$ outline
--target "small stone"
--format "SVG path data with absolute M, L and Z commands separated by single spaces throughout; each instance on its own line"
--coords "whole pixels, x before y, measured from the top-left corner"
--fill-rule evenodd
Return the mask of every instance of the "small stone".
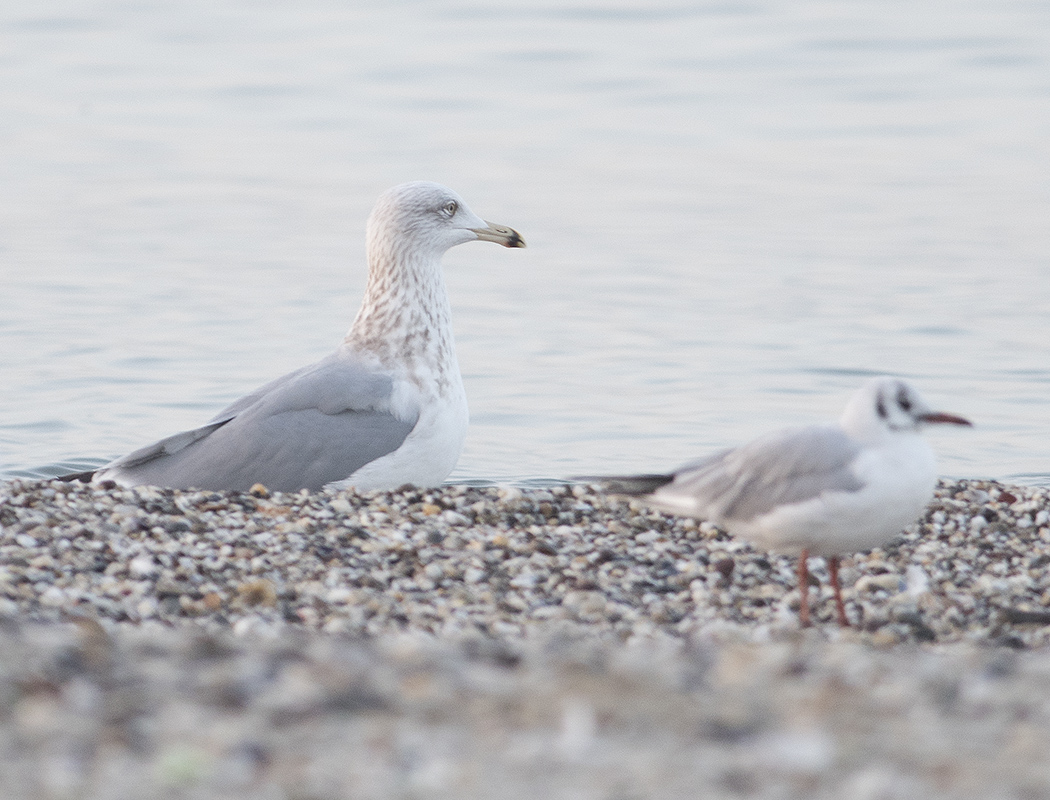
M 257 579 L 240 584 L 237 588 L 238 597 L 245 606 L 276 606 L 277 592 L 272 582 L 266 579 Z
M 477 584 L 484 580 L 487 574 L 486 570 L 475 567 L 470 567 L 464 571 L 463 578 L 464 582 L 470 584 Z
M 854 590 L 857 594 L 876 590 L 881 590 L 896 593 L 902 588 L 902 583 L 901 576 L 891 573 L 874 575 L 864 575 L 855 583 Z
M 470 524 L 470 520 L 464 515 L 452 510 L 446 510 L 441 515 L 441 519 L 447 524 L 455 526 L 466 526 Z
M 712 565 L 712 567 L 721 574 L 724 580 L 728 581 L 732 575 L 735 567 L 735 561 L 730 557 L 717 559 Z
M 148 555 L 140 555 L 132 559 L 128 565 L 128 572 L 131 577 L 140 579 L 150 577 L 154 575 L 159 571 L 156 563 L 152 557 Z
M 64 605 L 67 599 L 65 593 L 61 588 L 54 586 L 50 586 L 41 594 L 40 599 L 41 604 L 52 607 L 60 607 Z

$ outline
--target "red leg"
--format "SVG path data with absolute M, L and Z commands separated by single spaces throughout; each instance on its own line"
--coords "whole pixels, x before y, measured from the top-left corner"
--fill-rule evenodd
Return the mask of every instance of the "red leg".
M 810 625 L 808 597 L 808 586 L 809 582 L 808 567 L 808 549 L 803 549 L 799 556 L 798 565 L 798 578 L 800 598 L 800 607 L 799 614 L 801 627 L 807 627 Z
M 839 568 L 840 560 L 838 556 L 830 556 L 828 559 L 828 566 L 838 617 L 838 621 L 841 627 L 850 627 L 841 593 L 841 587 L 839 579 Z

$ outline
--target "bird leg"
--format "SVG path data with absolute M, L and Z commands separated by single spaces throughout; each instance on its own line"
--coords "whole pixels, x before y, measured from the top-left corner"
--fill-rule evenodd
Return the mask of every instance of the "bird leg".
M 841 594 L 841 587 L 839 579 L 839 566 L 840 560 L 838 556 L 829 556 L 827 560 L 831 583 L 833 590 L 837 612 L 839 625 L 842 627 L 851 627 L 846 615 L 844 604 Z
M 799 613 L 801 627 L 808 627 L 810 623 L 809 613 L 808 594 L 809 575 L 808 574 L 808 549 L 803 549 L 799 555 L 798 564 L 798 579 L 800 598 L 800 608 Z

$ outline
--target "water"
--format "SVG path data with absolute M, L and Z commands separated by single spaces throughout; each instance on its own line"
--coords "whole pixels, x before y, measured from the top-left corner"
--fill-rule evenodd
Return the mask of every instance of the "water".
M 658 470 L 783 425 L 833 417 L 864 375 L 886 372 L 912 377 L 934 405 L 975 419 L 976 429 L 932 432 L 945 474 L 1050 484 L 1050 5 L 1032 2 L 659 2 L 274 2 L 62 3 L 4 5 L 0 16 L 0 476 L 43 474 L 103 460 L 204 420 L 244 391 L 331 351 L 349 325 L 363 290 L 363 223 L 377 194 L 404 179 L 433 179 L 455 187 L 479 214 L 522 230 L 530 249 L 511 252 L 480 243 L 454 249 L 445 259 L 473 425 L 455 480 L 523 480 L 600 472 Z

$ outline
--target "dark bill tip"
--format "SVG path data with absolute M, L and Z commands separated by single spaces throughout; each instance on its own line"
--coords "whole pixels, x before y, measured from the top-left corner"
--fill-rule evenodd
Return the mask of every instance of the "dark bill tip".
M 480 241 L 490 241 L 509 248 L 525 248 L 526 244 L 522 236 L 514 229 L 507 226 L 486 221 L 488 227 L 484 228 L 471 229 Z

